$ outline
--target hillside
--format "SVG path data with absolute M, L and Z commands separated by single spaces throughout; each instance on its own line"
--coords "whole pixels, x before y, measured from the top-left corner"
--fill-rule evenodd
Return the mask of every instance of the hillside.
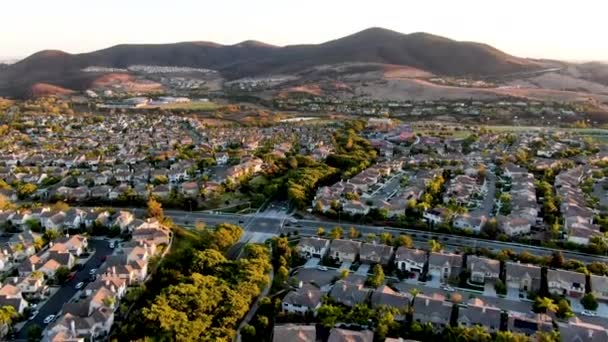
M 281 73 L 298 73 L 314 66 L 351 62 L 361 62 L 407 66 L 440 75 L 495 75 L 530 70 L 538 67 L 535 62 L 512 56 L 484 44 L 457 41 L 424 33 L 403 34 L 379 28 L 371 28 L 346 37 L 315 45 L 298 45 L 278 47 L 255 41 L 247 41 L 233 45 L 223 45 L 207 42 L 192 42 L 150 45 L 120 45 L 90 53 L 73 54 L 52 50 L 42 51 L 4 69 L 0 74 L 0 95 L 26 95 L 33 84 L 46 83 L 70 89 L 81 90 L 86 88 L 101 75 L 81 72 L 87 66 L 100 66 L 116 68 L 125 68 L 131 65 L 185 66 L 218 70 L 227 79 Z

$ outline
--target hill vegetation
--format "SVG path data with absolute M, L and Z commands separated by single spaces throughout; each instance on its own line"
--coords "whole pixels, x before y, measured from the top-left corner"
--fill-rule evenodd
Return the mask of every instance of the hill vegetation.
M 456 41 L 424 33 L 404 34 L 379 28 L 371 28 L 349 36 L 317 45 L 298 45 L 277 47 L 258 42 L 250 41 L 228 46 L 210 43 L 193 42 L 151 45 L 120 45 L 89 53 L 74 55 L 59 51 L 49 50 L 37 53 L 5 69 L 0 76 L 0 94 L 21 95 L 28 92 L 35 83 L 46 83 L 69 89 L 84 90 L 102 74 L 86 73 L 81 70 L 91 65 L 115 68 L 125 68 L 132 65 L 157 65 L 194 67 L 218 70 L 227 78 L 232 79 L 249 76 L 283 73 L 298 73 L 315 66 L 351 62 L 379 63 L 412 67 L 438 74 L 457 75 L 492 75 L 530 70 L 539 67 L 535 62 L 512 56 L 484 44 Z

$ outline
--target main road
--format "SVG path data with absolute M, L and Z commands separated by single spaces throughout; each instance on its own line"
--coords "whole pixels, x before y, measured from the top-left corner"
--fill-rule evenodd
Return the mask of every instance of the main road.
M 435 238 L 445 246 L 456 249 L 461 249 L 466 247 L 479 248 L 487 248 L 494 251 L 509 249 L 517 253 L 526 251 L 536 255 L 547 256 L 560 250 L 566 258 L 578 260 L 585 263 L 598 262 L 608 262 L 608 257 L 577 252 L 510 242 L 504 242 L 428 231 L 380 226 L 351 224 L 325 220 L 300 220 L 296 222 L 284 215 L 278 214 L 274 210 L 245 215 L 239 214 L 232 214 L 204 211 L 197 211 L 193 212 L 167 209 L 164 213 L 176 223 L 186 226 L 193 226 L 197 222 L 203 222 L 207 225 L 215 225 L 221 223 L 229 223 L 241 225 L 245 228 L 246 234 L 259 233 L 265 235 L 279 235 L 280 233 L 297 232 L 301 235 L 315 236 L 319 227 L 330 228 L 341 226 L 346 233 L 350 227 L 354 227 L 362 234 L 378 234 L 388 232 L 394 235 L 409 234 L 417 244 L 425 243 L 430 239 Z M 124 208 L 138 214 L 144 215 L 145 209 Z

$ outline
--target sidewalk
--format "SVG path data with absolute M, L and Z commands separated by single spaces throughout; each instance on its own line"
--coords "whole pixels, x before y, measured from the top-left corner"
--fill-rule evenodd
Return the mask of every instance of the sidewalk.
M 236 338 L 235 337 L 236 342 L 241 342 L 241 329 L 252 319 L 258 308 L 260 299 L 268 295 L 269 291 L 272 286 L 274 278 L 274 270 L 271 270 L 269 274 L 269 282 L 267 286 L 263 289 L 261 294 L 257 298 L 249 311 L 238 326 Z

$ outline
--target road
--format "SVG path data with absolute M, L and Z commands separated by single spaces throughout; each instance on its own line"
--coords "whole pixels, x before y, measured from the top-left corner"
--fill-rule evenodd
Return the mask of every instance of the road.
M 65 283 L 42 307 L 38 308 L 39 314 L 31 321 L 24 325 L 24 326 L 16 336 L 17 340 L 27 340 L 27 333 L 29 328 L 34 325 L 37 325 L 44 329 L 46 325 L 42 321 L 51 314 L 56 315 L 60 311 L 64 303 L 68 302 L 79 290 L 74 289 L 79 282 L 88 282 L 90 277 L 89 273 L 91 269 L 98 268 L 103 263 L 102 258 L 111 254 L 113 250 L 109 248 L 109 241 L 101 240 L 88 240 L 89 249 L 95 249 L 94 255 L 87 261 L 82 270 L 78 271 L 74 279 Z
M 567 259 L 575 259 L 585 263 L 598 262 L 608 262 L 608 257 L 583 253 L 510 242 L 505 242 L 448 234 L 401 228 L 343 223 L 327 220 L 300 220 L 296 223 L 289 223 L 284 215 L 279 215 L 271 211 L 245 215 L 237 214 L 215 213 L 206 211 L 192 212 L 180 210 L 168 210 L 164 211 L 165 215 L 171 218 L 175 223 L 187 226 L 193 226 L 197 220 L 212 226 L 221 223 L 227 223 L 238 224 L 245 227 L 247 239 L 259 232 L 258 236 L 271 236 L 283 233 L 298 231 L 301 235 L 315 235 L 319 227 L 330 228 L 340 226 L 346 231 L 351 227 L 355 227 L 361 234 L 377 234 L 388 232 L 394 235 L 405 234 L 411 235 L 414 240 L 425 243 L 432 237 L 437 239 L 445 246 L 457 249 L 466 247 L 479 248 L 486 248 L 497 251 L 504 249 L 509 249 L 517 253 L 525 251 L 541 256 L 547 256 L 560 250 Z M 114 208 L 128 210 L 138 215 L 145 215 L 145 209 L 137 208 Z
M 282 217 L 271 217 L 261 214 L 256 215 L 252 221 L 248 221 L 253 215 L 225 214 L 218 214 L 206 212 L 191 212 L 175 210 L 165 210 L 165 215 L 171 217 L 176 223 L 188 226 L 199 220 L 209 225 L 214 225 L 222 222 L 237 224 L 248 222 L 246 232 L 251 233 L 262 233 L 270 235 L 297 231 L 302 235 L 316 235 L 318 227 L 331 228 L 339 225 L 346 231 L 351 227 L 355 227 L 361 234 L 379 234 L 383 232 L 388 232 L 394 235 L 405 234 L 411 235 L 415 241 L 426 243 L 431 237 L 437 238 L 444 246 L 455 248 L 471 247 L 476 248 L 486 248 L 497 251 L 504 249 L 509 249 L 517 253 L 526 251 L 536 255 L 547 256 L 557 251 L 561 251 L 566 258 L 579 260 L 586 263 L 597 262 L 608 262 L 608 257 L 577 252 L 535 246 L 517 243 L 496 241 L 435 232 L 430 232 L 410 229 L 342 223 L 325 220 L 300 220 L 295 224 L 287 222 Z

